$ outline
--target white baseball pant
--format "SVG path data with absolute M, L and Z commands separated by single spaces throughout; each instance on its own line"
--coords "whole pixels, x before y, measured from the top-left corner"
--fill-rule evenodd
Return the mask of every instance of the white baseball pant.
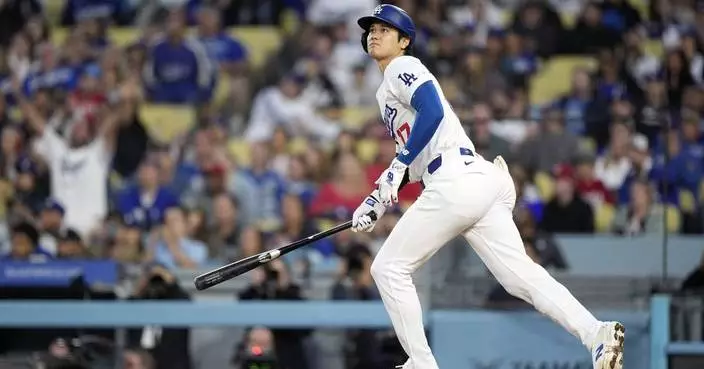
M 413 205 L 404 213 L 376 256 L 371 268 L 371 273 L 379 290 L 385 307 L 390 316 L 396 335 L 409 358 L 403 369 L 438 369 L 437 364 L 424 333 L 421 306 L 411 275 L 444 245 L 459 234 L 464 236 L 502 286 L 511 294 L 524 300 L 559 324 L 576 337 L 589 349 L 599 326 L 598 320 L 562 285 L 550 276 L 544 268 L 537 264 L 527 255 L 512 215 L 516 194 L 513 182 L 509 174 L 488 161 L 477 157 L 469 165 L 464 160 L 468 157 L 445 152 L 443 156 L 443 165 L 432 175 L 424 176 L 425 189 Z

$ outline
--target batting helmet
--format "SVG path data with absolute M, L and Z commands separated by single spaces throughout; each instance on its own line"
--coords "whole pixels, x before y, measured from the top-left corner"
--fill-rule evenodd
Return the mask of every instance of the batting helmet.
M 382 22 L 390 25 L 395 28 L 401 33 L 410 39 L 409 47 L 414 43 L 416 30 L 414 22 L 408 14 L 402 9 L 396 6 L 388 4 L 383 4 L 377 6 L 374 10 L 372 15 L 359 18 L 357 22 L 360 27 L 365 31 L 362 37 L 362 45 L 365 52 L 367 51 L 367 38 L 370 27 L 375 22 Z

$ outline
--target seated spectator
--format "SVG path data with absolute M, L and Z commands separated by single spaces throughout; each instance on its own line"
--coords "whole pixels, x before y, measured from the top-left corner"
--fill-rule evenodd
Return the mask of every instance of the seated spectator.
M 555 233 L 593 233 L 595 224 L 593 211 L 590 205 L 577 195 L 575 189 L 575 182 L 573 170 L 569 166 L 563 165 L 558 167 L 556 175 L 555 195 L 545 206 L 541 223 L 540 228 L 548 232 Z
M 368 183 L 360 163 L 356 156 L 349 154 L 341 154 L 337 160 L 335 173 L 331 179 L 322 185 L 316 197 L 311 205 L 310 211 L 311 215 L 321 217 L 346 217 L 350 216 L 358 206 L 360 201 L 372 191 L 372 187 Z
M 584 154 L 576 160 L 575 168 L 576 190 L 580 197 L 588 203 L 595 209 L 605 204 L 615 204 L 615 199 L 612 192 L 604 186 L 601 180 L 596 177 L 594 166 L 595 158 L 588 154 Z
M 116 232 L 107 249 L 108 257 L 121 263 L 136 264 L 140 263 L 144 260 L 146 248 L 142 231 L 137 222 L 122 220 L 118 227 Z
M 308 81 L 306 75 L 301 71 L 293 70 L 281 78 L 278 85 L 263 89 L 255 96 L 247 129 L 244 135 L 245 139 L 251 142 L 259 142 L 271 140 L 276 127 L 283 127 L 289 135 L 296 137 L 310 137 L 324 141 L 331 141 L 339 134 L 340 127 L 330 123 L 323 117 L 316 113 L 314 106 L 302 93 Z
M 169 268 L 174 268 L 195 269 L 204 265 L 207 261 L 208 255 L 207 246 L 200 242 L 194 240 L 187 237 L 186 232 L 186 225 L 185 214 L 183 210 L 179 208 L 170 208 L 165 215 L 165 223 L 156 235 L 156 240 L 148 246 L 146 261 L 150 262 L 154 261 Z
M 628 204 L 619 208 L 613 222 L 613 228 L 616 233 L 629 236 L 633 236 L 649 234 L 654 235 L 659 235 L 663 233 L 663 229 L 665 212 L 663 205 L 654 203 L 653 198 L 653 190 L 648 182 L 644 180 L 637 180 L 631 183 L 630 200 Z
M 187 104 L 197 104 L 206 102 L 210 100 L 214 86 L 212 80 L 215 76 L 214 67 L 204 47 L 200 42 L 186 34 L 184 14 L 178 10 L 170 11 L 166 24 L 167 29 L 165 38 L 157 41 L 150 49 L 148 53 L 148 59 L 144 74 L 148 97 L 150 101 L 158 103 Z
M 141 163 L 138 173 L 137 183 L 128 187 L 118 195 L 117 204 L 117 208 L 121 215 L 131 223 L 137 223 L 144 231 L 148 231 L 154 227 L 163 223 L 165 213 L 170 208 L 179 206 L 178 198 L 168 189 L 159 183 L 159 163 L 157 163 L 155 158 L 150 158 Z
M 617 32 L 622 33 L 632 28 L 641 22 L 641 16 L 637 9 L 627 1 L 619 0 L 605 0 L 601 5 L 603 16 L 602 22 L 604 26 Z
M 629 127 L 625 123 L 617 122 L 611 125 L 609 143 L 605 151 L 596 160 L 594 167 L 596 178 L 601 181 L 608 191 L 614 191 L 619 189 L 623 184 L 631 168 L 632 164 L 628 155 L 632 140 Z
M 215 196 L 213 200 L 213 221 L 207 225 L 208 233 L 207 244 L 209 248 L 209 258 L 216 260 L 234 260 L 241 256 L 236 247 L 240 239 L 243 227 L 240 217 L 240 213 L 237 202 L 234 198 L 224 193 L 222 193 Z
M 586 132 L 585 121 L 588 108 L 593 98 L 594 90 L 589 72 L 586 68 L 579 67 L 572 70 L 572 76 L 571 91 L 567 94 L 562 96 L 555 102 L 555 106 L 559 108 L 563 113 L 565 121 L 566 130 L 576 135 L 582 135 Z
M 576 136 L 565 130 L 564 118 L 562 114 L 559 110 L 552 109 L 544 113 L 543 120 L 541 124 L 541 134 L 526 139 L 520 146 L 516 155 L 519 163 L 529 171 L 537 171 L 550 172 L 558 164 L 572 162 L 577 155 L 578 151 L 578 140 Z
M 562 22 L 557 12 L 551 3 L 547 2 L 533 1 L 527 1 L 515 10 L 511 29 L 525 38 L 528 48 L 542 58 L 547 58 L 559 51 L 559 44 L 561 35 L 565 32 Z
M 24 81 L 24 93 L 30 96 L 34 95 L 38 90 L 45 89 L 54 89 L 66 92 L 71 91 L 77 86 L 80 74 L 80 71 L 70 66 L 61 65 L 59 50 L 50 44 L 44 44 L 39 47 L 40 57 L 39 68 L 28 73 Z
M 628 156 L 630 160 L 630 168 L 622 185 L 618 190 L 618 201 L 620 205 L 628 202 L 630 198 L 630 185 L 635 180 L 647 180 L 648 177 L 653 166 L 653 161 L 649 151 L 647 137 L 641 134 L 634 135 L 628 151 Z
M 72 26 L 85 19 L 92 19 L 99 18 L 106 22 L 111 21 L 121 25 L 128 25 L 134 14 L 134 10 L 131 6 L 132 2 L 125 0 L 106 0 L 96 1 L 66 0 L 64 4 L 61 15 L 61 26 Z
M 647 137 L 650 146 L 654 146 L 661 132 L 667 123 L 669 116 L 669 107 L 667 103 L 667 97 L 664 82 L 656 76 L 652 76 L 648 79 L 644 89 L 644 96 L 637 108 L 635 117 L 636 121 L 636 131 L 643 134 Z
M 494 158 L 498 155 L 502 155 L 506 161 L 511 161 L 511 146 L 509 142 L 501 137 L 493 133 L 491 129 L 492 117 L 492 113 L 490 108 L 487 104 L 479 102 L 472 107 L 472 120 L 469 127 L 469 133 L 475 146 L 477 153 L 488 159 Z
M 274 171 L 270 169 L 270 153 L 268 145 L 263 143 L 256 143 L 251 145 L 251 166 L 243 171 L 244 177 L 251 186 L 252 195 L 257 202 L 256 208 L 251 209 L 253 217 L 252 222 L 256 222 L 264 224 L 274 227 L 280 222 L 280 217 L 281 201 L 283 197 L 285 189 L 285 184 L 282 178 L 277 175 Z
M 663 73 L 667 94 L 667 100 L 671 110 L 677 111 L 681 110 L 684 91 L 689 87 L 696 84 L 691 74 L 689 63 L 684 53 L 681 49 L 677 48 L 668 51 L 665 56 L 665 61 L 663 64 Z
M 289 193 L 294 194 L 300 198 L 306 208 L 306 212 L 315 196 L 317 191 L 317 189 L 311 177 L 310 168 L 308 168 L 302 155 L 292 156 L 288 162 L 287 179 L 286 177 L 287 191 Z
M 31 262 L 38 261 L 45 261 L 52 258 L 51 254 L 40 247 L 38 243 L 39 241 L 39 234 L 36 228 L 31 224 L 27 222 L 22 222 L 11 227 L 10 252 L 4 255 L 0 258 L 5 261 L 27 261 Z
M 89 251 L 78 233 L 74 230 L 69 228 L 61 231 L 58 238 L 56 258 L 60 260 L 83 260 L 91 258 Z
M 40 244 L 42 248 L 56 256 L 58 238 L 62 230 L 64 229 L 63 222 L 65 211 L 64 207 L 57 201 L 53 199 L 47 199 L 43 208 L 39 214 L 39 218 Z
M 516 193 L 516 199 L 515 211 L 517 212 L 521 209 L 525 209 L 529 211 L 534 219 L 538 222 L 541 221 L 543 213 L 544 205 L 537 188 L 529 179 L 525 169 L 519 165 L 511 165 L 510 170 L 511 176 L 514 182 Z
M 660 195 L 668 202 L 672 204 L 679 204 L 679 190 L 687 190 L 697 194 L 699 184 L 702 178 L 703 169 L 701 161 L 698 157 L 694 156 L 688 151 L 684 151 L 682 147 L 683 144 L 678 132 L 673 131 L 666 135 L 667 144 L 665 148 L 658 152 L 650 176 L 651 179 L 657 182 Z M 664 151 L 668 151 L 667 158 Z
M 563 47 L 565 53 L 572 54 L 588 55 L 596 53 L 603 49 L 613 49 L 621 42 L 621 38 L 618 32 L 612 29 L 603 27 L 603 17 L 602 10 L 597 2 L 589 2 L 584 7 L 575 27 L 566 33 L 564 40 Z
M 272 331 L 263 327 L 254 327 L 246 332 L 243 342 L 237 347 L 232 357 L 231 362 L 235 368 L 256 368 L 261 366 L 265 366 L 273 368 L 279 368 L 280 364 L 276 354 L 276 348 L 274 344 L 274 335 Z
M 15 193 L 12 200 L 12 208 L 14 215 L 26 220 L 32 220 L 37 213 L 41 210 L 45 202 L 47 195 L 40 187 L 40 167 L 33 159 L 28 156 L 21 156 L 15 164 L 16 176 L 14 183 Z
M 516 33 L 510 33 L 506 36 L 505 43 L 505 49 L 503 57 L 501 61 L 502 70 L 503 74 L 507 77 L 511 86 L 515 88 L 522 89 L 528 88 L 528 82 L 530 77 L 538 71 L 538 60 L 534 53 L 527 48 L 522 37 Z

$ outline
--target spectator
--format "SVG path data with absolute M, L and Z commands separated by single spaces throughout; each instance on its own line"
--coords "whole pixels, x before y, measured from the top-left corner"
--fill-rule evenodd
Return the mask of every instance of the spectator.
M 142 232 L 138 224 L 134 222 L 122 220 L 118 226 L 116 232 L 107 249 L 107 256 L 121 263 L 134 264 L 140 264 L 145 258 L 145 254 L 146 249 Z
M 610 142 L 605 152 L 597 158 L 595 165 L 595 173 L 597 178 L 601 181 L 608 191 L 616 191 L 623 185 L 631 169 L 632 165 L 631 161 L 628 155 L 632 140 L 629 128 L 625 123 L 617 122 L 611 126 Z
M 79 78 L 79 71 L 69 66 L 61 65 L 60 55 L 58 50 L 51 44 L 43 44 L 39 46 L 39 68 L 35 71 L 30 70 L 26 76 L 24 89 L 26 94 L 31 96 L 40 89 L 55 89 L 66 92 L 72 90 L 77 86 Z
M 571 91 L 567 94 L 561 97 L 555 104 L 563 113 L 567 131 L 576 135 L 582 135 L 586 132 L 585 122 L 587 111 L 593 99 L 594 91 L 590 74 L 586 68 L 576 67 L 572 72 L 572 76 Z
M 37 0 L 10 0 L 4 1 L 0 5 L 0 46 L 7 47 L 10 43 L 13 36 L 19 33 L 27 23 L 30 18 L 42 12 L 42 2 Z
M 33 220 L 42 208 L 47 194 L 42 191 L 41 184 L 41 178 L 39 166 L 29 156 L 22 156 L 17 162 L 15 166 L 16 176 L 14 187 L 16 191 L 11 202 L 14 215 L 29 221 Z
M 597 176 L 595 172 L 595 158 L 590 155 L 582 155 L 576 160 L 575 167 L 576 190 L 580 197 L 588 203 L 593 209 L 597 209 L 605 204 L 612 205 L 616 202 L 611 190 L 607 189 L 602 181 Z
M 575 27 L 566 34 L 563 48 L 566 53 L 573 54 L 583 54 L 592 55 L 597 53 L 603 49 L 614 49 L 620 42 L 620 35 L 618 31 L 603 26 L 603 17 L 602 10 L 597 2 L 589 2 L 585 6 L 579 18 Z
M 274 344 L 274 336 L 272 331 L 266 328 L 260 327 L 254 327 L 247 332 L 242 343 L 236 350 L 231 360 L 235 368 L 242 369 L 263 366 L 267 366 L 275 368 L 279 368 L 284 363 L 280 363 L 276 355 L 276 348 Z
M 159 183 L 159 168 L 155 158 L 151 158 L 146 160 L 141 164 L 138 175 L 138 182 L 134 185 L 130 186 L 121 193 L 117 201 L 117 207 L 122 216 L 126 218 L 131 223 L 138 223 L 143 230 L 147 231 L 163 223 L 164 216 L 168 209 L 174 207 L 179 206 L 178 200 L 170 190 Z
M 84 260 L 90 258 L 90 254 L 80 235 L 74 230 L 69 228 L 61 231 L 58 238 L 56 258 L 64 260 Z
M 324 118 L 316 113 L 313 105 L 302 93 L 308 78 L 300 71 L 293 71 L 282 77 L 277 86 L 265 88 L 255 96 L 247 130 L 244 135 L 249 142 L 260 142 L 270 140 L 276 127 L 280 126 L 284 128 L 289 135 L 296 137 L 309 137 L 327 141 L 334 139 L 339 132 L 339 127 L 331 124 Z
M 602 24 L 606 27 L 611 29 L 617 32 L 622 33 L 632 28 L 641 22 L 641 18 L 640 14 L 628 1 L 620 0 L 606 0 L 601 4 L 602 6 L 603 17 Z
M 667 95 L 663 81 L 653 77 L 648 80 L 645 86 L 645 91 L 643 100 L 637 108 L 636 115 L 636 131 L 645 135 L 650 145 L 654 145 L 660 133 L 666 125 L 669 118 L 669 108 L 667 104 Z
M 184 104 L 200 104 L 210 100 L 214 85 L 212 81 L 215 75 L 212 63 L 202 43 L 186 34 L 184 15 L 182 11 L 174 10 L 169 13 L 166 24 L 166 37 L 157 41 L 149 50 L 147 64 L 144 71 L 144 77 L 150 101 L 161 103 Z
M 241 111 L 249 98 L 249 87 L 246 75 L 248 71 L 248 54 L 243 44 L 238 40 L 231 37 L 222 30 L 221 23 L 220 14 L 216 8 L 206 6 L 199 9 L 197 18 L 198 26 L 198 35 L 199 39 L 204 46 L 213 63 L 217 65 L 220 72 L 220 79 L 228 79 L 228 106 L 235 107 L 235 111 Z
M 98 119 L 102 121 L 97 135 L 91 137 L 90 128 L 84 120 L 73 124 L 69 140 L 66 140 L 57 133 L 54 127 L 48 126 L 46 120 L 35 105 L 26 100 L 22 93 L 16 90 L 16 94 L 22 112 L 32 130 L 38 134 L 39 138 L 34 144 L 34 148 L 43 159 L 47 161 L 51 175 L 52 197 L 66 205 L 66 225 L 75 228 L 83 237 L 87 237 L 98 229 L 107 212 L 107 201 L 106 184 L 114 147 L 115 133 L 121 119 L 115 111 L 109 110 Z
M 56 200 L 50 198 L 46 200 L 43 208 L 39 214 L 40 245 L 44 249 L 54 255 L 57 253 L 57 245 L 60 232 L 64 229 L 63 222 L 65 211 L 64 207 Z
M 253 211 L 254 217 L 253 221 L 261 223 L 266 223 L 275 226 L 280 222 L 280 216 L 281 202 L 285 189 L 285 185 L 282 179 L 274 171 L 270 169 L 270 155 L 269 148 L 266 144 L 260 143 L 251 145 L 251 168 L 244 171 L 245 178 L 251 183 L 255 192 L 254 198 L 259 202 Z
M 36 262 L 45 261 L 52 258 L 51 254 L 40 247 L 38 243 L 39 241 L 39 234 L 36 228 L 31 224 L 27 222 L 22 222 L 13 226 L 11 230 L 11 247 L 9 252 L 1 257 L 6 261 L 25 261 Z
M 631 183 L 630 198 L 628 205 L 619 208 L 613 222 L 613 228 L 616 233 L 630 236 L 634 236 L 648 234 L 661 234 L 665 231 L 664 224 L 665 208 L 661 205 L 655 204 L 653 200 L 653 192 L 650 185 L 645 180 L 637 180 Z
M 634 136 L 628 152 L 631 165 L 623 183 L 618 190 L 618 202 L 621 204 L 628 202 L 630 197 L 630 185 L 635 180 L 647 180 L 653 165 L 653 161 L 648 149 L 648 143 L 647 138 L 643 135 L 638 134 Z
M 540 227 L 543 230 L 552 233 L 590 233 L 594 232 L 594 217 L 592 208 L 576 194 L 574 174 L 572 168 L 566 165 L 558 166 L 556 177 L 555 195 L 546 205 L 543 212 L 543 216 Z
M 492 132 L 491 128 L 492 120 L 492 113 L 490 107 L 484 103 L 476 103 L 472 109 L 472 121 L 469 129 L 469 133 L 475 146 L 477 152 L 485 158 L 493 158 L 501 154 L 507 161 L 511 161 L 511 148 L 510 143 Z
M 302 155 L 293 155 L 288 162 L 287 179 L 286 177 L 287 187 L 287 192 L 298 196 L 307 210 L 315 196 L 317 191 L 316 187 L 311 178 L 311 169 L 306 164 Z
M 528 1 L 522 4 L 515 12 L 512 25 L 512 30 L 525 38 L 527 45 L 527 49 L 535 53 L 542 58 L 548 57 L 556 53 L 559 49 L 560 36 L 564 33 L 564 28 L 558 14 L 552 6 L 552 5 L 546 2 Z
M 204 265 L 207 261 L 208 256 L 207 251 L 207 246 L 200 242 L 194 240 L 187 237 L 186 232 L 186 223 L 184 210 L 180 208 L 171 208 L 166 212 L 164 225 L 156 235 L 154 242 L 148 246 L 146 261 L 154 261 L 169 268 L 174 268 L 195 269 Z
M 700 159 L 690 154 L 690 152 L 683 150 L 683 144 L 678 132 L 672 131 L 665 135 L 665 147 L 658 151 L 650 177 L 657 182 L 660 194 L 667 202 L 678 205 L 680 190 L 686 190 L 692 193 L 697 193 L 703 170 Z
M 216 260 L 234 260 L 243 257 L 236 247 L 240 239 L 243 227 L 240 217 L 240 211 L 238 207 L 237 201 L 226 193 L 222 193 L 215 196 L 213 200 L 213 221 L 207 225 L 209 230 L 208 235 L 209 258 Z
M 689 64 L 683 51 L 679 49 L 667 51 L 665 56 L 664 69 L 663 73 L 667 92 L 667 100 L 672 110 L 679 111 L 682 106 L 682 101 L 684 92 L 687 87 L 694 85 L 694 80 L 691 74 Z
M 338 157 L 336 165 L 337 170 L 333 177 L 328 181 L 322 185 L 316 197 L 311 205 L 310 212 L 313 216 L 335 217 L 339 216 L 341 217 L 350 216 L 364 197 L 371 192 L 371 186 L 368 184 L 359 160 L 353 154 L 343 154 Z
M 72 26 L 84 20 L 99 18 L 107 20 L 111 20 L 120 25 L 126 25 L 133 16 L 133 12 L 129 1 L 125 0 L 100 0 L 96 1 L 76 0 L 67 0 L 64 4 L 61 19 L 61 25 L 66 26 Z
M 525 90 L 529 89 L 529 78 L 538 71 L 538 61 L 534 53 L 526 48 L 523 38 L 516 33 L 508 33 L 505 39 L 505 49 L 501 63 L 501 69 L 503 73 L 507 78 L 511 86 L 516 89 Z
M 536 136 L 527 138 L 521 145 L 518 150 L 517 156 L 520 164 L 530 171 L 531 170 L 549 172 L 557 165 L 563 163 L 571 163 L 578 153 L 578 138 L 565 130 L 564 118 L 563 115 L 559 110 L 552 109 L 545 112 L 543 118 L 541 125 L 541 134 Z

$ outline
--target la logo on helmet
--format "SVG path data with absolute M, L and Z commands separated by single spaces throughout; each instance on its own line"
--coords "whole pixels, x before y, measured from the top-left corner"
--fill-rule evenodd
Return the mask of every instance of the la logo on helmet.
M 382 5 L 378 5 L 374 10 L 374 14 L 377 15 L 381 13 L 382 11 Z

